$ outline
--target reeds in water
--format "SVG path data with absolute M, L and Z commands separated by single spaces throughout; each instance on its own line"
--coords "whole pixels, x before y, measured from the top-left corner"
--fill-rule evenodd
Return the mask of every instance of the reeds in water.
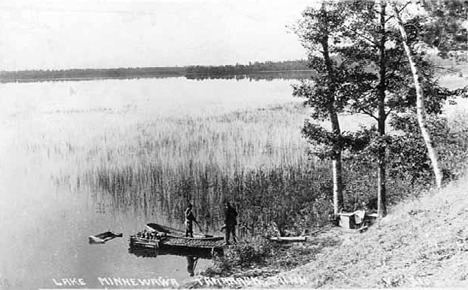
M 316 197 L 317 184 L 326 180 L 323 165 L 318 163 L 310 164 L 305 153 L 307 144 L 299 132 L 307 111 L 300 105 L 291 103 L 286 105 L 254 110 L 240 111 L 221 115 L 204 117 L 159 117 L 135 118 L 119 112 L 92 112 L 86 117 L 78 115 L 68 116 L 58 113 L 49 117 L 62 122 L 54 122 L 55 134 L 43 133 L 40 126 L 27 142 L 22 143 L 20 150 L 32 158 L 43 168 L 42 174 L 53 181 L 54 185 L 77 191 L 85 189 L 92 194 L 107 198 L 115 211 L 134 211 L 150 218 L 159 212 L 180 224 L 185 206 L 190 202 L 194 204 L 198 218 L 207 227 L 219 227 L 223 221 L 222 203 L 227 199 L 239 207 L 241 224 L 253 232 L 273 222 L 280 224 L 294 219 L 295 214 Z M 77 117 L 81 126 L 74 130 L 70 130 Z M 103 123 L 103 117 L 109 120 Z

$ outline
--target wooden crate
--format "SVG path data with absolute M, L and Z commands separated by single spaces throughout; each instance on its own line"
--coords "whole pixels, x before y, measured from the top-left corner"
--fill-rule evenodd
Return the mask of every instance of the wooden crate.
M 339 226 L 348 229 L 353 229 L 357 228 L 356 224 L 355 223 L 354 213 L 339 213 L 340 218 L 339 221 Z

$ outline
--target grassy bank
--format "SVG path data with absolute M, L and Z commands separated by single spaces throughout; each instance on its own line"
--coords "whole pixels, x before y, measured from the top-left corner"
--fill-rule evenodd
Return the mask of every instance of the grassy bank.
M 339 246 L 325 249 L 319 254 L 315 256 L 313 261 L 290 272 L 283 273 L 279 276 L 299 275 L 307 278 L 309 287 L 340 288 L 344 287 L 369 288 L 404 287 L 466 287 L 468 283 L 468 234 L 466 223 L 468 216 L 468 202 L 466 196 L 466 187 L 468 183 L 468 177 L 458 182 L 454 182 L 440 191 L 430 191 L 426 193 L 419 199 L 409 200 L 394 207 L 386 218 L 363 234 L 339 231 L 335 234 L 341 241 Z

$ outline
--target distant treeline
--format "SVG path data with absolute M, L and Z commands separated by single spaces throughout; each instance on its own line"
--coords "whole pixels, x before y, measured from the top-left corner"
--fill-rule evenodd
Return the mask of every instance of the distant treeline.
M 264 62 L 251 62 L 247 65 L 238 64 L 234 65 L 214 66 L 191 66 L 187 67 L 186 72 L 188 74 L 205 74 L 214 75 L 233 74 L 233 75 L 254 73 L 261 72 L 283 71 L 298 70 L 309 70 L 308 63 L 306 60 L 295 60 L 293 61 L 288 61 L 274 62 L 270 61 Z
M 221 75 L 235 75 L 252 74 L 262 72 L 295 71 L 308 70 L 307 61 L 303 60 L 295 61 L 269 62 L 256 62 L 245 65 L 206 66 L 170 67 L 123 68 L 103 69 L 78 69 L 56 70 L 38 70 L 16 71 L 0 71 L 0 82 L 25 82 L 42 81 L 65 80 L 79 80 L 98 79 L 121 78 L 167 77 L 186 76 L 193 79 L 195 75 L 208 75 L 212 76 Z
M 281 71 L 255 72 L 232 74 L 227 73 L 225 74 L 187 74 L 184 76 L 188 79 L 195 80 L 218 79 L 241 80 L 257 81 L 261 80 L 265 81 L 270 81 L 278 79 L 289 80 L 301 80 L 310 78 L 315 72 L 308 70 L 283 70 Z
M 35 81 L 58 80 L 70 80 L 93 79 L 120 78 L 152 77 L 161 76 L 184 76 L 186 67 L 149 67 L 147 68 L 126 68 L 104 69 L 79 69 L 57 70 L 40 70 L 18 71 L 8 72 L 4 71 L 0 72 L 0 78 L 1 82 L 24 81 Z

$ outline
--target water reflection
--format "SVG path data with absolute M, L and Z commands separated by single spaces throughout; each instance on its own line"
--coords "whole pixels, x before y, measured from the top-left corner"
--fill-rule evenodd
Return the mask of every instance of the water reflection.
M 141 258 L 156 258 L 159 256 L 171 255 L 176 256 L 187 257 L 191 258 L 186 260 L 189 261 L 190 259 L 190 266 L 195 260 L 202 259 L 211 259 L 214 257 L 214 253 L 209 249 L 198 249 L 178 248 L 168 247 L 156 249 L 147 248 L 141 247 L 136 247 L 132 246 L 128 248 L 128 252 L 131 254 Z
M 217 79 L 232 80 L 241 81 L 239 80 L 259 81 L 263 80 L 266 81 L 270 81 L 279 79 L 286 80 L 296 80 L 309 79 L 313 71 L 273 71 L 269 72 L 260 72 L 245 74 L 186 74 L 185 77 L 190 80 L 212 80 Z
M 199 260 L 209 260 L 213 258 L 213 253 L 209 250 L 179 249 L 173 249 L 169 248 L 163 249 L 153 249 L 134 247 L 129 247 L 128 252 L 133 255 L 143 258 L 156 258 L 160 256 L 168 255 L 177 256 L 181 256 L 186 258 L 187 272 L 191 278 L 195 275 L 196 268 Z
M 187 256 L 187 270 L 190 276 L 194 276 L 194 273 L 195 269 L 198 259 L 198 257 L 191 256 Z

